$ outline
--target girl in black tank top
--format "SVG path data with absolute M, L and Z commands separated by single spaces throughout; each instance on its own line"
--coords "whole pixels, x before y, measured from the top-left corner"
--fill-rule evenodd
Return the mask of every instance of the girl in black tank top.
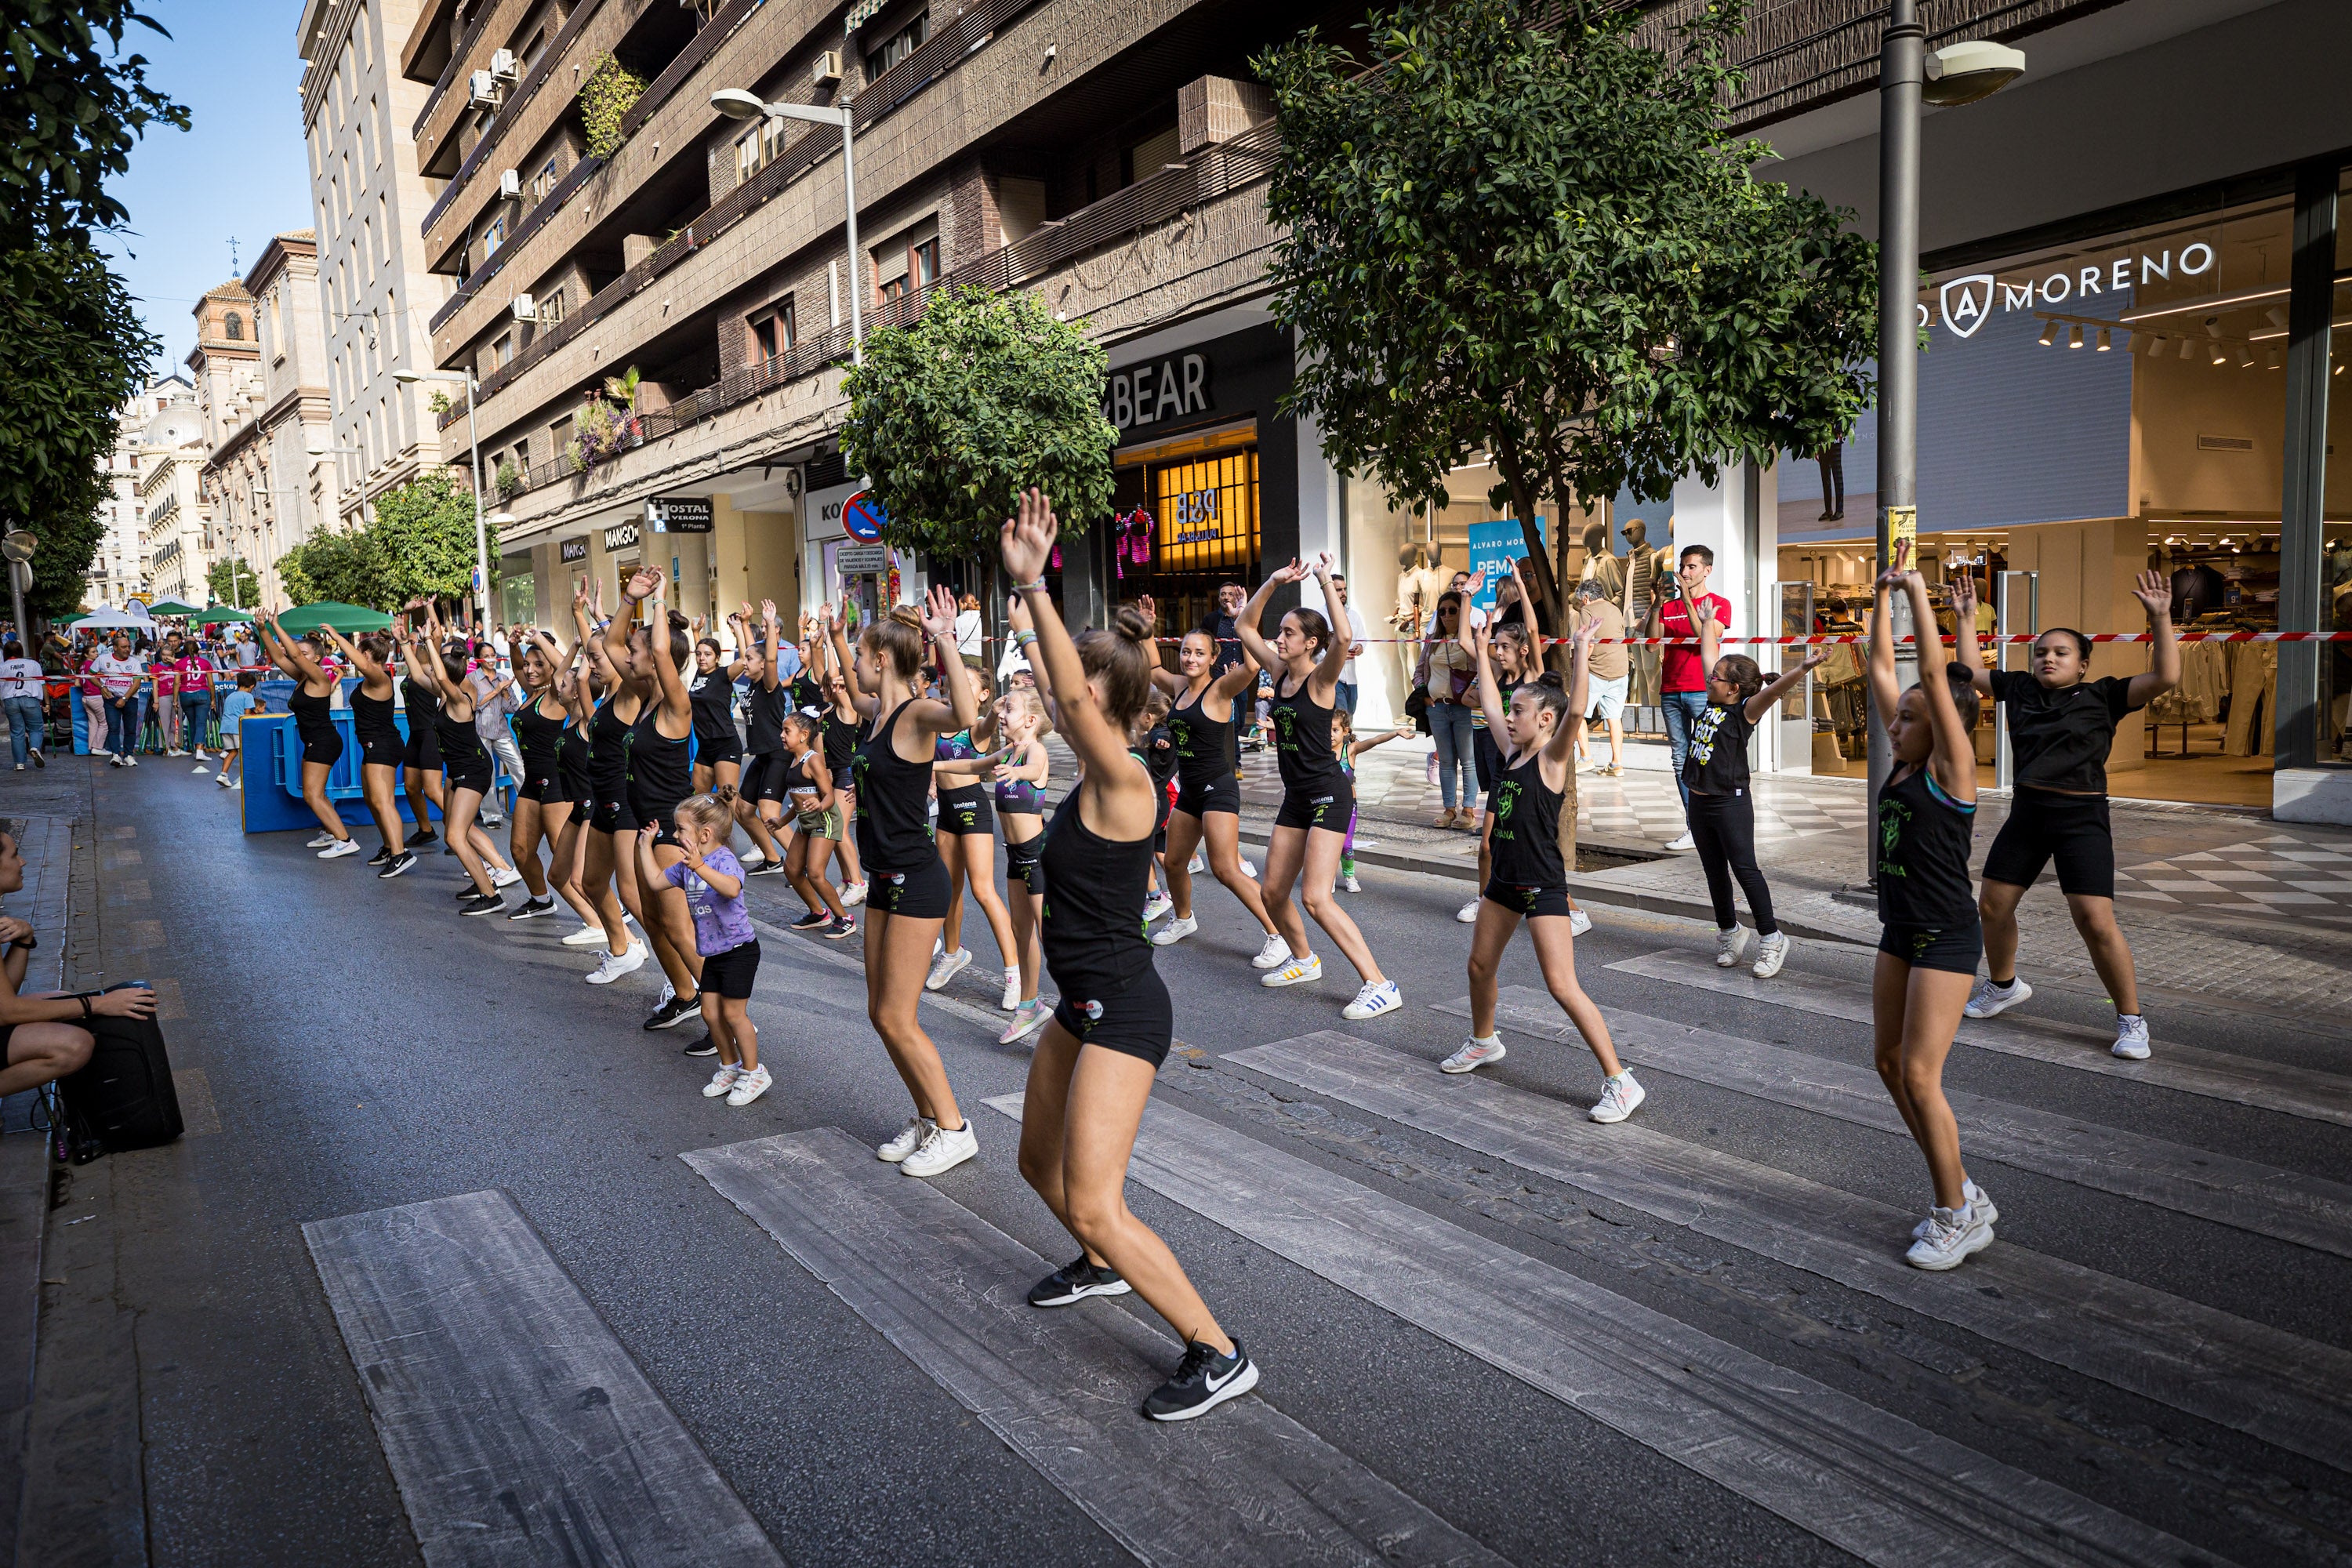
M 1217 645 L 1209 632 L 1196 629 L 1185 635 L 1177 650 L 1178 670 L 1154 669 L 1153 680 L 1172 700 L 1167 724 L 1175 752 L 1177 796 L 1167 820 L 1166 881 L 1173 906 L 1171 919 L 1151 939 L 1156 945 L 1171 945 L 1199 930 L 1193 909 L 1191 861 L 1200 850 L 1214 876 L 1258 922 L 1262 932 L 1261 966 L 1277 966 L 1290 957 L 1288 942 L 1277 932 L 1255 875 L 1244 869 L 1238 837 L 1241 792 L 1233 766 L 1243 693 L 1253 689 L 1260 667 L 1247 657 L 1220 675 L 1215 672 Z
M 1034 489 L 1005 532 L 1004 566 L 1035 617 L 1030 660 L 1052 688 L 1064 735 L 1080 760 L 1082 773 L 1054 815 L 1039 862 L 1045 880 L 1043 943 L 1060 1000 L 1037 1045 L 1027 1085 L 1020 1167 L 1083 1252 L 1030 1290 L 1031 1304 L 1046 1308 L 1132 1289 L 1179 1333 L 1188 1348 L 1173 1376 L 1144 1401 L 1145 1414 L 1162 1420 L 1197 1415 L 1255 1385 L 1258 1369 L 1217 1322 L 1166 1244 L 1126 1206 L 1124 1170 L 1068 1160 L 1070 1144 L 1130 1147 L 1173 1031 L 1172 1007 L 1139 918 L 1150 878 L 1159 791 L 1128 742 L 1150 691 L 1149 625 L 1135 607 L 1121 608 L 1117 631 L 1087 630 L 1075 644 L 1045 594 L 1042 576 L 1056 531 L 1050 508 Z
M 785 850 L 772 831 L 782 823 L 780 788 L 782 750 L 782 723 L 790 707 L 790 689 L 778 678 L 779 662 L 784 647 L 773 604 L 763 600 L 761 621 L 753 623 L 749 604 L 729 619 L 740 657 L 735 668 L 751 678 L 746 732 L 734 782 L 738 792 L 732 807 L 735 819 L 753 840 L 754 848 L 741 858 L 749 875 L 783 875 Z
M 1571 672 L 1565 688 L 1553 673 L 1517 684 L 1507 703 L 1501 694 L 1485 628 L 1463 634 L 1477 662 L 1475 694 L 1498 751 L 1498 766 L 1489 805 L 1491 875 L 1478 901 L 1468 968 L 1473 1032 L 1460 1048 L 1440 1064 L 1446 1073 L 1467 1073 L 1507 1055 L 1496 1028 L 1498 968 L 1512 936 L 1524 921 L 1548 987 L 1591 1048 L 1605 1078 L 1590 1119 L 1605 1124 L 1623 1121 L 1643 1101 L 1645 1092 L 1621 1063 L 1601 1013 L 1578 984 L 1573 955 L 1574 912 L 1567 893 L 1568 861 L 1559 837 L 1563 814 L 1573 814 L 1574 751 L 1588 691 L 1590 647 L 1599 624 L 1589 621 L 1574 640 Z
M 1236 627 L 1246 654 L 1275 677 L 1271 713 L 1285 796 L 1273 826 L 1263 887 L 1266 910 L 1288 950 L 1287 960 L 1268 968 L 1260 984 L 1271 987 L 1319 982 L 1323 963 L 1308 944 L 1304 918 L 1289 898 L 1294 885 L 1301 883 L 1305 907 L 1357 972 L 1361 984 L 1342 1016 L 1356 1022 L 1402 1011 L 1402 992 L 1382 973 L 1359 930 L 1333 894 L 1354 805 L 1352 784 L 1332 747 L 1332 717 L 1337 684 L 1350 646 L 1344 601 L 1330 579 L 1332 564 L 1328 553 L 1307 566 L 1295 561 L 1271 574 L 1237 617 Z M 1318 583 L 1324 609 L 1300 608 L 1284 614 L 1277 637 L 1270 642 L 1258 632 L 1265 604 L 1276 589 L 1311 576 Z
M 912 1176 L 936 1176 L 976 1153 L 977 1139 L 961 1112 L 935 1046 L 920 1025 L 917 1009 L 946 910 L 948 877 L 929 836 L 928 794 L 938 738 L 970 727 L 976 717 L 970 683 L 947 680 L 947 703 L 920 696 L 927 653 L 944 672 L 961 663 L 954 635 L 956 599 L 942 586 L 921 607 L 922 634 L 894 619 L 866 626 L 854 658 L 843 629 L 828 610 L 830 648 L 854 710 L 871 723 L 849 764 L 861 801 L 856 827 L 866 850 L 866 946 L 869 1017 L 911 1095 L 914 1113 L 904 1131 L 877 1147 L 877 1155 Z
M 1957 672 L 1939 637 L 1918 639 L 1918 684 L 1905 691 L 1897 688 L 1891 627 L 1893 594 L 1905 593 L 1918 627 L 1935 626 L 1934 607 L 1922 577 L 1908 568 L 1909 545 L 1898 543 L 1894 566 L 1878 579 L 1868 673 L 1877 712 L 1885 716 L 1895 766 L 1876 802 L 1873 858 L 1883 931 L 1874 986 L 1878 1072 L 1926 1158 L 1933 1191 L 1928 1217 L 1915 1229 L 1906 1260 L 1924 1269 L 1948 1269 L 1992 1241 L 1993 1205 L 1969 1179 L 1960 1154 L 1958 1123 L 1941 1088 L 1942 1070 L 1969 994 L 1984 945 L 1968 867 L 1975 809 L 1977 763 L 1970 732 L 1979 707 L 1972 684 L 1958 701 L 1947 673 Z
M 369 635 L 355 643 L 331 626 L 326 632 L 358 673 L 362 681 L 350 694 L 353 736 L 361 750 L 361 777 L 364 796 L 381 836 L 380 849 L 368 864 L 390 868 L 405 855 L 404 834 L 394 791 L 405 748 L 395 719 L 394 681 L 388 667 L 392 643 L 380 636 Z M 398 876 L 415 865 L 412 856 L 396 869 L 379 872 L 383 877 Z
M 313 844 L 323 858 L 341 858 L 358 850 L 328 793 L 327 781 L 342 751 L 342 742 L 331 716 L 331 697 L 337 682 L 318 659 L 317 646 L 309 637 L 299 641 L 286 634 L 273 615 L 259 621 L 263 647 L 275 665 L 297 684 L 289 703 L 304 755 L 300 765 L 303 799 L 321 825 L 322 834 Z
M 618 874 L 624 847 L 634 860 L 634 839 L 624 842 L 617 837 L 636 827 L 626 807 L 626 741 L 638 700 L 610 656 L 604 633 L 596 623 L 601 612 L 584 586 L 575 591 L 572 616 L 578 639 L 573 652 L 583 667 L 571 676 L 567 700 L 582 747 L 587 794 L 584 817 L 572 825 L 579 832 L 574 843 L 579 890 L 593 910 L 604 938 L 604 954 L 590 979 L 604 984 L 642 966 L 649 953 L 646 943 L 629 933 L 625 920 L 633 915 L 644 930 L 646 916 L 637 900 L 637 880 L 634 874 Z
M 693 705 L 679 667 L 691 658 L 684 618 L 668 612 L 661 600 L 666 579 L 657 568 L 638 571 L 623 587 L 621 605 L 605 631 L 606 658 L 641 693 L 642 706 L 629 728 L 625 747 L 628 805 L 639 832 L 652 835 L 650 857 L 633 839 L 614 870 L 625 882 L 635 879 L 640 921 L 673 992 L 646 1019 L 647 1028 L 669 1028 L 698 1011 L 701 964 L 685 891 L 668 880 L 666 871 L 687 858 L 674 815 L 678 803 L 692 793 Z M 644 625 L 634 611 L 644 605 Z
M 526 902 L 508 918 L 526 921 L 556 912 L 555 892 L 561 889 L 584 923 L 594 923 L 593 912 L 579 895 L 560 849 L 563 832 L 573 809 L 572 799 L 561 776 L 561 750 L 570 727 L 568 711 L 558 692 L 556 674 L 562 653 L 544 633 L 534 633 L 530 642 L 517 641 L 513 666 L 526 700 L 509 720 L 523 767 L 510 817 L 510 852 L 528 889 Z M 542 840 L 556 853 L 552 876 L 542 867 L 539 848 Z
M 460 914 L 478 916 L 502 912 L 504 908 L 492 870 L 508 884 L 519 879 L 488 837 L 476 826 L 476 817 L 491 783 L 491 767 L 475 730 L 473 699 L 467 679 L 462 650 L 448 652 L 436 610 L 429 599 L 411 603 L 408 611 L 424 613 L 423 629 L 413 631 L 409 646 L 410 669 L 437 700 L 433 721 L 446 781 L 444 800 L 447 839 L 472 884 L 474 892 L 457 905 Z
M 694 646 L 695 666 L 686 683 L 692 711 L 692 731 L 694 740 L 693 786 L 697 792 L 710 791 L 720 785 L 740 789 L 743 750 L 733 715 L 734 682 L 746 667 L 740 659 L 730 663 L 716 638 L 703 637 Z M 731 616 L 739 640 L 745 637 L 739 621 Z

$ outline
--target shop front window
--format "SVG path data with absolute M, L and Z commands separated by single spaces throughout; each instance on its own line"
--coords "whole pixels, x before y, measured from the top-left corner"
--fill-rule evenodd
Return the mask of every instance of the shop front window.
M 1253 591 L 1260 577 L 1261 520 L 1259 460 L 1255 420 L 1121 450 L 1117 456 L 1117 489 L 1107 572 L 1114 600 L 1125 602 L 1149 593 L 1158 602 L 1158 635 L 1177 636 L 1200 623 L 1215 609 L 1219 587 L 1234 582 Z

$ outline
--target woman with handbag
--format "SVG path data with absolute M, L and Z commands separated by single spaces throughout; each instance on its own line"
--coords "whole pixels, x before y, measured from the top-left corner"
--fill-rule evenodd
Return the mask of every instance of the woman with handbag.
M 1464 595 L 1450 590 L 1438 598 L 1433 639 L 1424 649 L 1414 684 L 1427 692 L 1426 716 L 1434 740 L 1442 808 L 1433 825 L 1441 828 L 1475 829 L 1478 816 L 1475 772 L 1473 703 L 1476 676 L 1474 658 L 1459 646 Z

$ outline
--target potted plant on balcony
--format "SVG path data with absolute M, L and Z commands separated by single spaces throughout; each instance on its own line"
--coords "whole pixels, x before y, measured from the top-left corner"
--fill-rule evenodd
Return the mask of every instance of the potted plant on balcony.
M 498 465 L 493 480 L 494 490 L 500 501 L 509 500 L 524 488 L 524 475 L 512 458 L 502 458 Z

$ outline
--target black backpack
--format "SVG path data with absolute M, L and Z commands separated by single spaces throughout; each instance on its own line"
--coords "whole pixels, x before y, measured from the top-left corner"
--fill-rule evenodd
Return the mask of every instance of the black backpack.
M 79 1165 L 102 1154 L 154 1147 L 180 1138 L 184 1126 L 165 1042 L 154 1018 L 96 1016 L 82 1025 L 93 1037 L 94 1047 L 89 1063 L 57 1082 L 58 1112 L 54 1127 L 54 1153 Z

